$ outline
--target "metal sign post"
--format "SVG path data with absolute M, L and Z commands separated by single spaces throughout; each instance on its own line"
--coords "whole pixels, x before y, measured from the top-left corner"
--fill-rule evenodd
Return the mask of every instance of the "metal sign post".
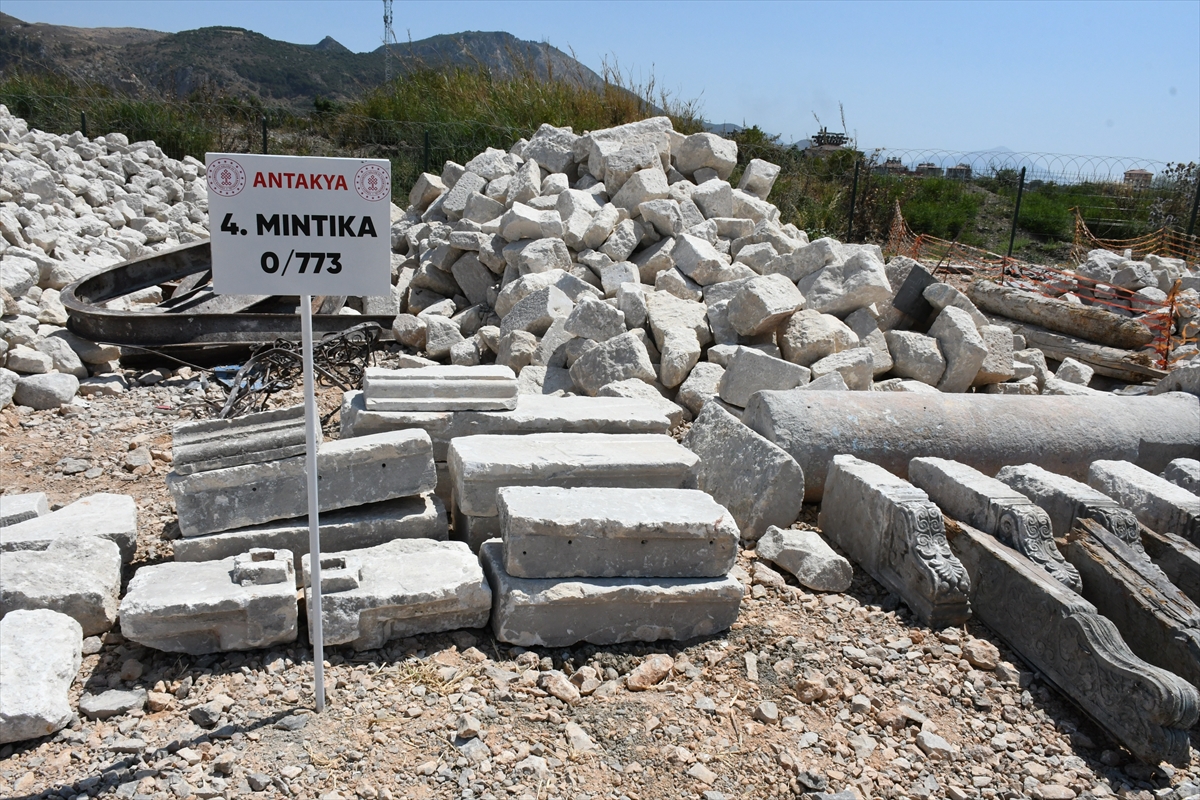
M 387 296 L 391 293 L 390 246 L 390 162 L 378 159 L 351 159 L 208 153 L 206 160 L 214 293 L 227 294 L 299 296 L 303 352 L 306 435 L 306 468 L 310 558 L 308 611 L 313 649 L 315 709 L 321 713 L 325 705 L 317 444 L 319 428 L 313 359 L 312 296 Z

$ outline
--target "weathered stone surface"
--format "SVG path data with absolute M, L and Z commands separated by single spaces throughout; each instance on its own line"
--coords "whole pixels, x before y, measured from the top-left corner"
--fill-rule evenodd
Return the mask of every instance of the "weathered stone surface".
M 1086 387 L 1096 372 L 1093 368 L 1072 358 L 1066 358 L 1061 363 L 1054 376 L 1060 380 Z
M 844 316 L 859 308 L 875 303 L 883 303 L 890 300 L 892 292 L 883 263 L 866 250 L 859 250 L 841 263 L 835 262 L 798 280 L 798 288 L 805 298 L 807 308 L 823 313 L 838 316 Z
M 597 397 L 620 397 L 640 399 L 652 405 L 668 417 L 672 429 L 682 423 L 691 419 L 688 409 L 667 399 L 660 392 L 654 385 L 638 379 L 632 378 L 607 384 L 597 392 Z
M 501 641 L 522 646 L 566 647 L 584 641 L 598 645 L 637 641 L 684 640 L 699 636 L 708 636 L 729 628 L 737 618 L 744 589 L 733 577 L 683 579 L 677 578 L 643 579 L 620 578 L 532 579 L 510 577 L 503 569 L 502 542 L 493 539 L 481 547 L 481 561 L 493 593 L 491 621 L 494 634 Z
M 745 281 L 730 301 L 729 312 L 729 321 L 741 336 L 752 336 L 774 329 L 804 305 L 805 299 L 792 282 L 782 275 L 763 275 Z
M 730 404 L 744 408 L 753 393 L 764 389 L 775 390 L 787 390 L 809 383 L 810 372 L 807 368 L 773 357 L 752 348 L 740 347 L 729 360 L 719 387 L 720 398 Z
M 1032 501 L 1048 513 L 1055 538 L 1065 538 L 1081 519 L 1092 519 L 1100 524 L 1136 551 L 1141 552 L 1142 548 L 1138 521 L 1134 515 L 1111 498 L 1084 483 L 1048 471 L 1034 464 L 1006 466 L 997 473 L 996 478 Z
M 419 497 L 407 497 L 319 514 L 322 549 L 328 551 L 339 551 L 371 547 L 395 540 L 421 538 L 435 540 L 446 540 L 449 521 L 445 505 L 436 495 L 425 494 Z M 291 551 L 296 559 L 296 575 L 302 575 L 299 559 L 309 551 L 309 529 L 307 516 L 294 519 L 283 520 L 197 537 L 177 539 L 173 544 L 175 562 L 213 561 L 248 552 L 252 549 L 261 548 Z
M 50 513 L 46 495 L 42 492 L 0 495 L 0 528 L 9 526 Z
M 761 159 L 754 158 L 750 160 L 745 169 L 739 183 L 738 188 L 761 199 L 766 200 L 780 171 L 779 166 Z
M 779 345 L 785 359 L 802 366 L 809 366 L 827 356 L 857 347 L 860 341 L 852 330 L 836 317 L 809 309 L 804 309 L 793 314 L 779 332 Z
M 827 356 L 811 365 L 811 373 L 814 381 L 834 372 L 840 373 L 848 389 L 852 391 L 869 391 L 872 383 L 874 361 L 871 352 L 864 348 L 856 348 Z
M 279 461 L 221 469 L 185 476 L 167 474 L 167 485 L 176 504 L 181 532 L 189 537 L 307 514 L 306 458 L 299 456 Z M 432 492 L 436 482 L 430 437 L 423 430 L 389 432 L 324 443 L 317 454 L 320 510 L 324 511 Z
M 1200 497 L 1128 461 L 1098 460 L 1091 464 L 1088 473 L 1089 485 L 1112 498 L 1133 512 L 1141 523 L 1156 531 L 1176 534 L 1196 544 L 1200 544 Z
M 969 616 L 970 579 L 948 545 L 942 515 L 924 492 L 876 465 L 848 455 L 836 455 L 828 470 L 818 524 L 823 533 L 883 585 L 902 598 L 922 623 L 936 628 L 963 624 Z
M 1142 546 L 1149 557 L 1166 574 L 1170 581 L 1194 602 L 1200 604 L 1200 548 L 1180 537 L 1173 534 L 1156 532 L 1140 525 Z
M 922 489 L 949 516 L 995 536 L 1001 542 L 1024 555 L 1065 586 L 1075 591 L 1082 591 L 1078 571 L 1063 559 L 1055 544 L 1049 516 L 1028 498 L 1003 483 L 959 462 L 940 458 L 918 457 L 910 461 L 908 475 L 913 484 Z
M 101 493 L 80 499 L 55 512 L 0 529 L 0 552 L 27 550 L 44 550 L 52 543 L 60 538 L 91 536 L 110 540 L 118 546 L 124 563 L 130 563 L 136 550 L 137 532 L 137 505 L 131 496 Z
M 683 440 L 683 445 L 700 457 L 692 469 L 696 487 L 708 493 L 732 513 L 740 528 L 742 537 L 749 542 L 756 541 L 769 526 L 789 527 L 799 515 L 802 506 L 805 477 L 798 463 L 784 451 L 745 426 L 716 402 L 706 403 Z
M 79 698 L 79 711 L 82 716 L 91 720 L 105 720 L 137 710 L 142 710 L 147 705 L 148 693 L 145 689 L 124 690 L 110 689 L 96 694 L 86 693 Z
M 681 299 L 667 292 L 657 291 L 650 295 L 647 300 L 649 323 L 657 346 L 661 350 L 669 333 L 674 330 L 683 329 L 690 329 L 694 331 L 701 346 L 709 344 L 712 340 L 711 332 L 707 320 L 707 309 L 704 304 Z
M 327 644 L 348 644 L 356 650 L 376 649 L 395 639 L 462 628 L 478 628 L 487 624 L 492 602 L 492 593 L 477 559 L 464 543 L 421 539 L 403 539 L 364 549 L 321 553 L 323 632 Z M 311 599 L 310 554 L 303 557 L 305 597 Z
M 980 329 L 989 324 L 987 319 L 971 301 L 959 290 L 948 284 L 939 282 L 935 282 L 926 287 L 922 293 L 925 300 L 938 312 L 949 306 L 952 306 L 966 312 Z
M 304 454 L 305 450 L 304 405 L 299 405 L 227 419 L 211 419 L 175 425 L 172 436 L 172 463 L 174 471 L 182 475 L 222 468 L 275 460 Z
M 784 530 L 772 525 L 756 544 L 755 551 L 758 558 L 768 560 L 795 576 L 802 586 L 816 591 L 845 592 L 850 588 L 854 570 L 848 560 L 839 555 L 814 530 Z
M 725 367 L 715 363 L 701 362 L 695 365 L 687 378 L 679 387 L 676 397 L 677 402 L 681 404 L 689 411 L 692 416 L 697 416 L 708 401 L 719 393 L 719 388 L 725 373 Z
M 293 555 L 290 551 L 264 549 L 216 561 L 184 563 L 170 562 L 143 567 L 132 578 L 120 607 L 121 633 L 127 638 L 145 646 L 169 652 L 196 654 L 263 648 L 296 640 L 297 630 L 296 580 Z
M 672 152 L 675 168 L 686 177 L 692 177 L 697 170 L 707 168 L 715 170 L 719 179 L 726 180 L 732 172 L 737 160 L 737 143 L 712 133 L 703 132 L 687 136 Z
M 589 396 L 595 396 L 602 387 L 610 383 L 630 379 L 637 379 L 649 383 L 655 381 L 656 375 L 645 346 L 635 333 L 628 332 L 600 343 L 577 358 L 570 368 L 570 376 L 576 387 Z
M 729 261 L 708 241 L 695 235 L 684 234 L 676 238 L 674 247 L 671 254 L 677 269 L 686 276 L 701 286 L 706 286 L 724 280 Z
M 392 370 L 368 366 L 364 379 L 363 390 L 366 409 L 373 411 L 408 411 L 511 410 L 517 406 L 517 377 L 509 367 L 495 365 L 475 366 L 440 366 Z
M 518 437 L 474 436 L 461 437 L 451 442 L 448 460 L 457 505 L 469 516 L 494 516 L 498 515 L 497 490 L 505 486 L 553 486 L 569 488 L 591 486 L 638 488 L 690 488 L 690 471 L 698 458 L 666 435 L 544 433 Z
M 7 553 L 0 560 L 0 617 L 18 610 L 48 609 L 70 616 L 79 623 L 85 636 L 97 635 L 111 629 L 115 623 L 120 589 L 122 560 L 119 548 L 111 541 L 91 536 L 81 535 L 57 538 L 44 550 L 36 551 L 30 550 Z
M 63 373 L 25 375 L 18 380 L 13 396 L 13 402 L 17 405 L 27 406 L 37 410 L 45 410 L 57 408 L 69 402 L 79 389 L 79 380 L 74 375 Z M 8 361 L 12 363 L 11 353 Z
M 667 178 L 660 167 L 638 170 L 631 176 L 611 198 L 611 204 L 616 207 L 632 210 L 637 208 L 641 203 L 652 200 L 666 198 L 668 194 Z
M 1164 760 L 1181 765 L 1190 759 L 1188 728 L 1195 724 L 1200 711 L 1200 695 L 1187 681 L 1138 659 L 1128 648 L 1114 625 L 1098 613 L 1095 606 L 1053 579 L 1038 566 L 989 535 L 965 525 L 956 525 L 958 530 L 952 540 L 953 549 L 970 575 L 972 609 L 977 617 L 1140 759 L 1156 764 Z
M 1013 353 L 1013 334 L 1011 330 L 1001 325 L 986 325 L 978 329 L 987 353 L 973 381 L 973 385 L 978 386 L 1005 382 L 1011 380 L 1015 375 Z
M 764 391 L 752 398 L 743 417 L 746 424 L 791 454 L 805 470 L 807 502 L 819 501 L 828 463 L 834 456 L 850 450 L 900 476 L 907 475 L 908 460 L 915 456 L 933 456 L 957 460 L 990 475 L 1012 463 L 1032 463 L 1077 479 L 1086 479 L 1088 466 L 1095 459 L 1112 458 L 1136 461 L 1151 470 L 1161 470 L 1172 459 L 1200 449 L 1200 401 L 1177 394 L 1158 397 L 1123 397 L 1108 395 L 1081 397 L 1034 397 L 981 394 L 964 395 L 869 392 L 844 394 Z
M 506 241 L 513 242 L 523 239 L 536 239 L 552 237 L 561 237 L 563 233 L 562 221 L 557 212 L 553 210 L 538 210 L 521 203 L 516 203 L 501 217 L 499 233 Z
M 732 516 L 703 491 L 679 489 L 508 487 L 499 489 L 498 502 L 505 570 L 510 576 L 524 578 L 618 577 L 637 578 L 691 578 L 724 576 L 732 567 L 737 554 L 738 528 Z
M 893 360 L 892 373 L 900 377 L 911 378 L 936 387 L 945 371 L 946 362 L 936 338 L 911 331 L 889 330 L 884 335 Z
M 937 340 L 940 349 L 946 361 L 946 369 L 937 385 L 938 390 L 951 393 L 964 392 L 972 385 L 987 355 L 987 349 L 973 321 L 967 313 L 953 306 L 948 306 L 940 312 L 929 331 L 929 335 Z
M 1200 461 L 1193 458 L 1178 458 L 1169 463 L 1160 475 L 1163 479 L 1195 494 L 1200 495 Z
M 426 326 L 426 353 L 432 359 L 444 359 L 448 357 L 453 347 L 465 340 L 457 323 L 445 317 L 433 314 L 425 316 Z
M 570 298 L 556 286 L 551 285 L 533 292 L 529 294 L 516 303 L 502 319 L 500 327 L 501 336 L 513 331 L 523 331 L 539 336 L 543 335 L 557 317 L 567 317 L 571 312 L 574 305 Z
M 670 389 L 681 384 L 687 377 L 691 370 L 698 362 L 702 352 L 702 347 L 694 331 L 689 329 L 677 329 L 669 332 L 660 348 L 660 366 L 658 376 L 662 384 Z
M 565 330 L 575 336 L 602 342 L 609 340 L 626 332 L 626 323 L 624 313 L 608 303 L 594 298 L 583 297 L 567 317 L 564 326 Z
M 0 660 L 0 744 L 37 738 L 54 733 L 69 724 L 73 716 L 68 693 L 81 665 L 83 636 L 79 623 L 70 617 L 50 610 L 19 610 L 6 615 L 0 622 L 0 651 L 5 654 Z

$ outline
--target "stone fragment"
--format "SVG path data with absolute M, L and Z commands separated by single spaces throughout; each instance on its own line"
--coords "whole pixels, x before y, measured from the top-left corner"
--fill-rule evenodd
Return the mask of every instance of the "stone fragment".
M 1200 496 L 1200 460 L 1189 458 L 1177 458 L 1169 463 L 1161 475 L 1163 479 Z M 6 510 L 0 513 L 6 514 Z
M 687 329 L 694 331 L 701 347 L 713 341 L 707 321 L 707 309 L 702 303 L 683 300 L 666 292 L 655 292 L 649 296 L 647 304 L 650 326 L 657 346 L 661 350 L 669 333 L 674 330 Z
M 182 535 L 194 536 L 307 514 L 305 458 L 299 456 L 274 462 L 233 467 L 189 475 L 167 474 L 167 484 L 176 505 Z M 430 492 L 436 484 L 430 437 L 423 431 L 398 431 L 324 443 L 317 453 L 321 512 Z
M 939 282 L 928 285 L 921 294 L 937 313 L 947 307 L 955 307 L 967 313 L 980 330 L 989 324 L 985 315 L 959 290 L 948 284 Z
M 1013 352 L 1013 334 L 1009 328 L 999 325 L 986 325 L 978 329 L 987 352 L 972 385 L 980 386 L 1005 382 L 1010 380 L 1015 376 Z
M 53 360 L 50 355 L 33 348 L 18 344 L 12 347 L 7 354 L 5 363 L 9 369 L 23 375 L 38 375 L 51 372 L 53 368 Z M 18 403 L 24 405 L 30 405 L 27 403 Z
M 1196 544 L 1200 544 L 1200 497 L 1134 464 L 1125 461 L 1097 460 L 1088 469 L 1088 484 L 1113 499 L 1134 513 L 1142 524 L 1154 531 L 1176 534 Z
M 706 240 L 693 235 L 684 234 L 676 238 L 671 254 L 677 269 L 686 276 L 703 287 L 724 279 L 728 261 L 715 247 Z
M 779 346 L 785 359 L 796 364 L 807 367 L 827 356 L 857 347 L 860 342 L 852 330 L 836 317 L 809 309 L 795 312 L 779 331 Z
M 101 493 L 85 497 L 49 514 L 0 528 L 0 552 L 28 550 L 45 550 L 54 542 L 60 539 L 79 537 L 96 537 L 109 540 L 117 545 L 124 563 L 132 562 L 137 542 L 137 507 L 133 498 L 126 495 Z
M 860 250 L 841 263 L 835 262 L 813 273 L 800 278 L 797 285 L 806 302 L 806 307 L 822 313 L 843 316 L 873 303 L 883 303 L 890 300 L 892 292 L 883 263 L 867 250 Z
M 1096 370 L 1072 358 L 1068 357 L 1063 360 L 1055 374 L 1056 379 L 1084 386 L 1088 385 Z
M 668 194 L 668 188 L 666 176 L 659 167 L 636 171 L 612 197 L 611 204 L 618 208 L 633 210 L 646 201 L 666 198 Z
M 441 366 L 392 370 L 369 366 L 365 373 L 363 387 L 366 409 L 373 411 L 413 411 L 510 410 L 516 407 L 517 395 L 517 378 L 514 372 L 504 365 L 465 366 Z
M 0 495 L 0 527 L 7 527 L 28 520 L 49 514 L 49 509 L 46 495 L 42 492 Z
M 575 336 L 593 340 L 599 342 L 603 342 L 625 333 L 626 329 L 624 313 L 608 303 L 594 298 L 583 297 L 566 318 L 564 329 Z
M 575 360 L 570 369 L 570 375 L 574 385 L 587 395 L 594 397 L 607 384 L 629 379 L 637 379 L 651 384 L 657 377 L 644 344 L 634 332 L 628 332 L 609 339 L 592 348 Z
M 1136 551 L 1142 550 L 1139 526 L 1135 516 L 1111 498 L 1087 485 L 1063 475 L 1056 474 L 1034 464 L 1024 464 L 1017 466 L 1006 466 L 996 474 L 996 478 L 1035 503 L 1049 515 L 1053 536 L 1060 539 L 1067 536 L 1081 519 L 1091 519 L 1099 523 Z
M 501 336 L 513 331 L 524 331 L 537 336 L 543 335 L 557 317 L 568 317 L 574 305 L 570 298 L 557 286 L 551 285 L 528 294 L 513 306 L 509 312 L 503 317 L 500 326 Z
M 640 399 L 660 410 L 669 420 L 672 429 L 686 421 L 690 421 L 691 416 L 688 410 L 684 407 L 666 399 L 654 385 L 638 379 L 632 378 L 606 384 L 597 393 L 596 397 L 619 397 Z
M 79 623 L 85 636 L 97 635 L 109 630 L 115 624 L 120 590 L 122 561 L 119 547 L 109 540 L 85 535 L 59 537 L 44 550 L 26 550 L 7 553 L 0 561 L 0 617 L 18 610 L 46 609 L 67 615 Z
M 518 437 L 466 436 L 451 441 L 448 459 L 456 503 L 468 516 L 491 517 L 498 515 L 497 490 L 505 486 L 549 486 L 568 487 L 603 486 L 633 488 L 689 488 L 690 471 L 698 458 L 666 435 L 542 433 Z
M 676 242 L 675 237 L 666 237 L 660 241 L 641 250 L 632 257 L 632 262 L 638 266 L 641 284 L 655 285 L 658 274 L 673 268 L 675 264 L 673 253 Z
M 723 180 L 711 179 L 700 183 L 692 193 L 690 198 L 700 210 L 706 219 L 728 218 L 733 216 L 733 195 L 732 188 L 729 183 Z
M 79 623 L 70 617 L 50 610 L 19 610 L 5 615 L 0 621 L 0 651 L 5 654 L 0 660 L 0 744 L 39 738 L 53 733 L 70 724 L 73 714 L 69 701 L 69 690 L 82 663 L 82 633 Z
M 709 494 L 732 513 L 741 531 L 742 538 L 749 542 L 755 541 L 771 526 L 789 527 L 799 515 L 803 499 L 804 474 L 795 460 L 782 450 L 749 429 L 714 401 L 705 405 L 683 440 L 683 445 L 699 457 L 692 469 L 696 487 Z
M 679 489 L 639 489 L 602 487 L 560 488 L 542 487 L 503 487 L 497 494 L 506 573 L 514 577 L 528 578 L 617 577 L 640 578 L 677 578 L 720 577 L 733 566 L 737 551 L 738 529 L 731 515 L 702 491 Z
M 1082 588 L 1078 573 L 1072 565 L 1065 561 L 1055 545 L 1050 517 L 1029 499 L 1000 481 L 962 463 L 941 458 L 919 457 L 910 460 L 908 472 L 910 480 L 925 492 L 949 517 L 969 524 L 996 537 L 1001 542 L 1024 555 L 1069 589 L 1081 592 Z
M 841 375 L 848 389 L 852 391 L 869 391 L 872 385 L 874 363 L 872 353 L 866 348 L 855 348 L 827 356 L 812 364 L 810 369 L 813 380 L 818 380 L 824 376 L 836 372 Z
M 675 664 L 674 659 L 666 654 L 654 654 L 647 657 L 644 661 L 631 671 L 626 680 L 626 688 L 631 691 L 645 691 L 662 682 L 671 672 Z
M 216 469 L 275 460 L 300 455 L 305 452 L 304 405 L 298 405 L 226 419 L 209 419 L 179 424 L 172 429 L 172 464 L 175 472 L 184 475 Z
M 604 266 L 601 270 L 600 280 L 606 298 L 616 297 L 620 287 L 629 284 L 638 284 L 640 277 L 639 268 L 630 261 L 621 261 Z M 626 327 L 622 325 L 622 331 Z
M 729 360 L 719 387 L 719 394 L 722 400 L 733 405 L 744 408 L 753 393 L 764 389 L 775 390 L 787 390 L 809 383 L 810 371 L 806 368 L 768 355 L 752 348 L 740 347 Z
M 762 200 L 766 200 L 781 169 L 779 166 L 758 158 L 753 158 L 748 163 L 739 182 L 738 188 Z
M 245 554 L 216 561 L 186 563 L 172 562 L 143 567 L 133 576 L 120 607 L 121 631 L 126 638 L 153 649 L 197 655 L 208 653 L 262 648 L 295 641 L 297 633 L 296 581 L 293 554 L 286 550 L 255 549 Z
M 27 406 L 36 410 L 47 410 L 57 408 L 71 401 L 79 387 L 79 380 L 74 375 L 63 373 L 47 373 L 41 374 L 25 375 L 18 380 L 13 395 L 13 402 L 17 405 Z M 9 353 L 9 363 L 12 364 L 12 354 Z
M 525 157 L 534 160 L 551 173 L 560 173 L 565 171 L 573 161 L 572 151 L 575 143 L 580 137 L 574 134 L 570 127 L 557 128 L 547 123 L 543 123 L 531 138 L 525 150 Z
M 817 591 L 844 592 L 849 589 L 854 572 L 848 560 L 834 552 L 815 530 L 785 530 L 772 525 L 754 546 L 758 558 L 769 560 L 795 576 L 802 586 Z
M 409 194 L 409 204 L 422 212 L 439 196 L 448 190 L 440 177 L 427 173 L 422 173 L 414 184 Z
M 692 416 L 697 416 L 708 401 L 717 395 L 726 370 L 722 365 L 708 362 L 700 362 L 693 367 L 687 378 L 679 387 L 676 397 L 677 402 L 684 406 Z
M 539 210 L 522 203 L 516 203 L 501 217 L 499 233 L 506 241 L 513 242 L 523 239 L 538 239 L 550 237 L 561 237 L 563 233 L 563 223 L 556 210 Z
M 660 366 L 658 378 L 667 389 L 677 387 L 685 380 L 693 367 L 698 363 L 702 350 L 701 345 L 694 331 L 690 329 L 677 329 L 669 332 L 660 347 Z
M 987 349 L 970 315 L 954 306 L 948 306 L 938 314 L 928 334 L 937 340 L 946 362 L 946 368 L 937 386 L 940 391 L 952 393 L 965 392 L 972 384 L 987 356 Z
M 828 470 L 818 524 L 822 532 L 884 586 L 901 597 L 923 623 L 935 628 L 964 624 L 970 613 L 968 598 L 971 583 L 962 565 L 951 552 L 946 536 L 941 513 L 924 492 L 878 466 L 848 455 L 836 455 Z
M 451 184 L 446 184 L 451 188 L 442 196 L 441 209 L 444 214 L 451 219 L 457 219 L 461 218 L 466 208 L 468 200 L 473 194 L 482 192 L 488 181 L 483 177 L 473 172 L 465 172 Z M 444 184 L 446 177 L 444 173 L 442 177 Z
M 914 379 L 930 386 L 936 387 L 945 371 L 946 362 L 937 339 L 912 331 L 889 330 L 884 334 L 887 345 L 893 360 L 892 373 L 900 377 Z
M 791 281 L 780 275 L 766 275 L 749 279 L 744 283 L 730 301 L 729 312 L 729 321 L 741 336 L 752 336 L 772 330 L 804 305 L 805 299 Z
M 703 168 L 714 169 L 721 180 L 727 179 L 736 165 L 737 157 L 737 143 L 731 140 L 725 139 L 715 134 L 705 132 L 690 135 L 672 149 L 672 158 L 676 169 L 686 177 L 691 178 L 696 171 Z
M 519 375 L 523 369 L 531 364 L 538 347 L 538 339 L 534 334 L 520 330 L 506 332 L 499 340 L 496 358 L 496 364 L 509 369 Z
M 401 539 L 365 549 L 321 553 L 323 628 L 326 643 L 351 645 L 355 650 L 378 649 L 394 639 L 486 625 L 491 608 L 491 592 L 478 561 L 464 543 L 415 539 Z M 303 557 L 306 598 L 311 597 L 310 555 Z
M 493 594 L 491 625 L 498 640 L 525 647 L 565 647 L 584 641 L 598 645 L 635 641 L 683 640 L 715 634 L 730 627 L 736 619 L 744 589 L 733 577 L 687 579 L 669 578 L 649 581 L 625 578 L 557 579 L 535 579 L 513 578 L 503 571 L 502 542 L 493 539 L 481 547 L 481 560 Z

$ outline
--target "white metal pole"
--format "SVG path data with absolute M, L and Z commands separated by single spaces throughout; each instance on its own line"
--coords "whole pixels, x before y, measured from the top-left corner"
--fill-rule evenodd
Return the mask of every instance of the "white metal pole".
M 321 558 L 319 530 L 317 452 L 317 433 L 319 421 L 315 397 L 311 296 L 301 296 L 301 310 L 305 402 L 307 495 L 310 542 L 310 601 L 307 611 L 311 626 L 313 651 L 315 708 L 318 713 L 323 712 L 325 704 L 323 652 L 323 624 L 321 590 Z

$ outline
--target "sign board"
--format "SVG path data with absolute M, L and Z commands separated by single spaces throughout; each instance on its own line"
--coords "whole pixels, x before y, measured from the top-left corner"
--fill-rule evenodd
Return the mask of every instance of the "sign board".
M 206 164 L 214 291 L 219 294 L 385 296 L 390 295 L 390 231 L 391 185 L 390 162 L 385 160 L 214 153 L 206 154 Z

